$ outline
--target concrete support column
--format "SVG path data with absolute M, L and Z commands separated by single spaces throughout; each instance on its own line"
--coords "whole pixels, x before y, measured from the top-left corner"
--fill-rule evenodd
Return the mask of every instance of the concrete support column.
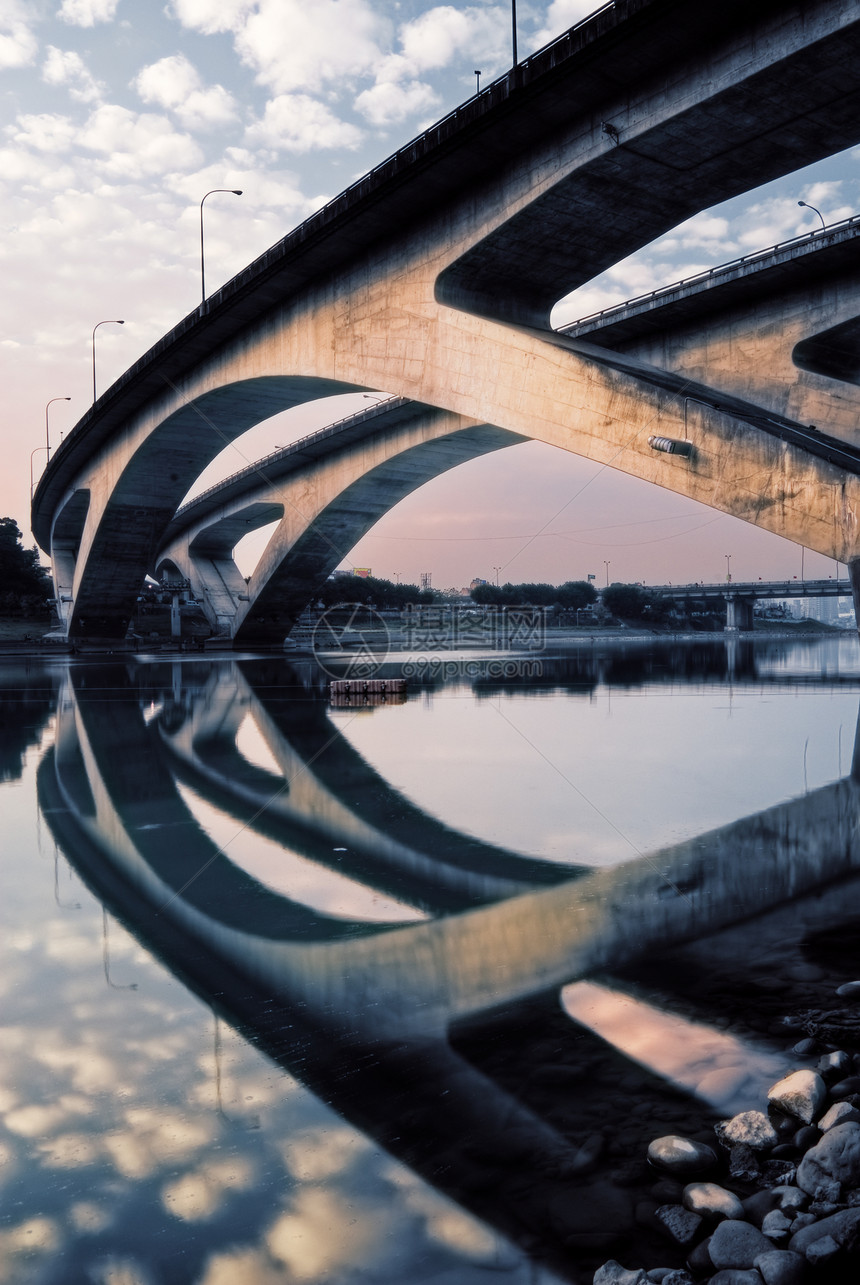
M 860 558 L 856 558 L 847 562 L 847 564 L 852 593 L 858 632 L 860 632 Z
M 725 628 L 727 632 L 737 632 L 741 630 L 752 630 L 754 601 L 748 598 L 741 598 L 731 594 L 726 597 L 727 616 Z

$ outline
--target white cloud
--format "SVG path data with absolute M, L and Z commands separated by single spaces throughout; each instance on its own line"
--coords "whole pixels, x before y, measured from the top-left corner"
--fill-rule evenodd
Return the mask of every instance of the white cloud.
M 80 145 L 104 156 L 103 167 L 107 173 L 128 178 L 135 178 L 184 170 L 200 164 L 201 151 L 189 136 L 174 131 L 167 118 L 151 113 L 136 114 L 118 105 L 104 105 L 92 114 L 80 134 Z
M 253 0 L 174 0 L 170 10 L 183 26 L 207 34 L 212 34 L 237 30 L 242 21 L 253 6 Z
M 387 31 L 387 23 L 363 0 L 316 0 L 312 7 L 303 0 L 261 0 L 236 35 L 236 47 L 243 61 L 256 71 L 258 81 L 269 86 L 278 93 L 317 87 L 328 82 L 340 82 L 346 77 L 367 74 L 382 57 L 378 42 Z
M 77 131 L 72 121 L 66 116 L 45 113 L 36 115 L 25 115 L 18 118 L 17 126 L 8 126 L 5 132 L 19 145 L 30 147 L 39 152 L 55 153 L 66 152 L 71 148 Z
M 57 16 L 68 24 L 87 28 L 93 27 L 96 23 L 110 21 L 114 17 L 119 0 L 64 0 Z
M 135 80 L 135 86 L 143 101 L 173 111 L 187 129 L 222 128 L 237 118 L 237 104 L 232 95 L 220 85 L 205 87 L 196 69 L 183 54 L 166 57 L 144 68 Z
M 22 67 L 30 64 L 34 60 L 37 50 L 37 42 L 29 24 L 33 17 L 25 5 L 16 0 L 7 0 L 0 8 L 0 69 Z
M 359 129 L 335 116 L 325 104 L 305 94 L 283 94 L 267 102 L 263 119 L 250 126 L 246 133 L 246 140 L 253 145 L 260 145 L 278 151 L 306 152 L 318 148 L 324 149 L 344 147 L 352 149 L 358 146 L 362 136 Z
M 603 5 L 594 3 L 594 0 L 553 0 L 547 12 L 544 28 L 534 36 L 534 47 L 539 48 L 561 35 L 569 28 L 576 24 Z
M 405 84 L 399 84 L 392 81 L 382 81 L 357 96 L 355 107 L 374 125 L 383 126 L 398 122 L 411 115 L 438 107 L 439 98 L 435 91 L 426 83 L 414 80 Z
M 427 11 L 401 29 L 400 36 L 404 56 L 413 67 L 420 71 L 445 67 L 457 60 L 480 66 L 482 61 L 492 63 L 501 59 L 506 51 L 509 31 L 509 22 L 499 9 L 457 9 L 448 4 Z
M 73 51 L 64 51 L 54 46 L 48 46 L 47 55 L 42 70 L 42 78 L 45 83 L 56 86 L 67 85 L 71 97 L 82 102 L 90 102 L 100 98 L 103 85 L 95 80 L 85 65 L 79 54 Z

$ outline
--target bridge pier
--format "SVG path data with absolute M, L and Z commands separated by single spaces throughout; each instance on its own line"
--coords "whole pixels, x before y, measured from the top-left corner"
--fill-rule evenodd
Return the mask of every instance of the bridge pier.
M 753 623 L 754 599 L 743 597 L 730 593 L 726 597 L 726 607 L 727 611 L 725 631 L 730 632 L 748 631 L 752 629 Z

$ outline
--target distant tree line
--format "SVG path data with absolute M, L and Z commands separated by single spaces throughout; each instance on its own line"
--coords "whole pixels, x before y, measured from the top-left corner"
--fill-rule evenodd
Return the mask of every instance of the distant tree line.
M 325 608 L 344 602 L 371 605 L 378 609 L 401 609 L 409 604 L 427 604 L 438 600 L 439 594 L 432 590 L 423 590 L 412 584 L 398 584 L 384 578 L 352 576 L 340 576 L 326 581 L 316 596 Z
M 598 596 L 593 584 L 587 581 L 572 581 L 556 586 L 544 583 L 507 583 L 503 585 L 481 584 L 471 590 L 471 598 L 475 603 L 490 605 L 524 605 L 552 607 L 557 606 L 567 610 L 587 607 L 593 604 Z
M 25 549 L 22 543 L 22 534 L 15 521 L 9 517 L 0 518 L 0 615 L 26 618 L 47 617 L 50 612 L 46 601 L 52 594 L 52 582 L 49 574 L 40 564 L 37 548 Z

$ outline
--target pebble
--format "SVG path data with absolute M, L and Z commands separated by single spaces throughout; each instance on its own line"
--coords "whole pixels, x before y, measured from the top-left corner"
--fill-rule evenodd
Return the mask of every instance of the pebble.
M 685 1174 L 693 1174 L 707 1171 L 716 1166 L 717 1160 L 714 1150 L 705 1144 L 677 1135 L 668 1135 L 651 1141 L 646 1155 L 651 1163 L 672 1173 Z
M 805 1153 L 821 1139 L 821 1130 L 817 1126 L 811 1125 L 807 1125 L 798 1130 L 794 1136 L 793 1141 L 794 1145 L 801 1153 Z
M 626 1270 L 616 1260 L 607 1260 L 609 1261 L 598 1268 L 593 1277 L 593 1285 L 648 1285 L 648 1279 L 643 1269 Z
M 809 1258 L 809 1248 L 820 1239 L 829 1238 L 838 1244 L 855 1239 L 860 1233 L 860 1208 L 846 1209 L 804 1227 L 792 1235 L 788 1248 Z
M 757 1257 L 754 1264 L 766 1285 L 802 1285 L 804 1277 L 804 1258 L 795 1253 L 785 1250 L 773 1250 Z
M 820 1044 L 815 1039 L 809 1038 L 805 1038 L 793 1046 L 790 1051 L 794 1055 L 800 1057 L 810 1057 L 820 1053 Z
M 718 1225 L 711 1238 L 708 1251 L 715 1268 L 733 1268 L 748 1269 L 752 1267 L 756 1256 L 772 1248 L 772 1244 L 762 1232 L 749 1223 L 731 1220 L 727 1220 Z
M 846 1102 L 842 1101 L 834 1104 L 819 1121 L 818 1126 L 822 1133 L 826 1132 L 837 1124 L 853 1122 L 860 1123 L 860 1110 Z
M 749 1110 L 740 1113 L 728 1120 L 722 1121 L 715 1126 L 715 1132 L 720 1142 L 728 1148 L 741 1144 L 746 1145 L 757 1151 L 769 1150 L 778 1144 L 779 1139 L 776 1131 L 768 1118 L 762 1111 Z
M 786 1114 L 794 1116 L 805 1124 L 811 1124 L 817 1117 L 826 1099 L 827 1091 L 824 1082 L 817 1072 L 807 1069 L 802 1069 L 791 1073 L 772 1086 L 767 1094 L 768 1102 Z
M 703 1140 L 708 1133 L 670 1134 L 653 1140 L 647 1149 L 648 1162 L 665 1172 L 650 1188 L 650 1198 L 637 1204 L 638 1225 L 661 1230 L 687 1255 L 685 1268 L 626 1268 L 612 1259 L 594 1272 L 595 1285 L 735 1285 L 824 1285 L 837 1272 L 840 1281 L 860 1276 L 860 1058 L 825 1043 L 815 1071 L 802 1068 L 783 1077 L 768 1093 L 769 1112 L 746 1110 L 716 1125 L 723 1160 Z M 717 1168 L 724 1175 L 720 1182 L 687 1180 Z M 801 1040 L 794 1050 L 797 1056 L 812 1054 L 812 1048 Z M 851 983 L 851 998 L 860 1000 L 860 982 Z
M 816 1069 L 826 1083 L 833 1083 L 851 1074 L 854 1065 L 852 1059 L 846 1051 L 838 1050 L 823 1056 L 819 1061 Z
M 860 1092 L 860 1076 L 853 1075 L 839 1081 L 830 1088 L 830 1096 L 835 1100 L 841 1100 L 854 1095 Z
M 677 1244 L 683 1247 L 687 1247 L 695 1241 L 702 1223 L 702 1219 L 698 1214 L 687 1209 L 680 1205 L 665 1205 L 658 1208 L 655 1213 L 655 1218 L 672 1240 Z
M 836 991 L 836 995 L 845 999 L 860 999 L 860 981 L 850 981 L 839 986 Z
M 827 1235 L 811 1243 L 806 1252 L 807 1261 L 814 1266 L 828 1262 L 837 1256 L 839 1252 L 839 1246 L 832 1236 Z
M 761 1232 L 772 1241 L 779 1243 L 787 1240 L 791 1227 L 791 1221 L 782 1210 L 776 1209 L 766 1214 L 762 1222 Z
M 737 1196 L 715 1183 L 693 1183 L 684 1188 L 682 1202 L 685 1208 L 705 1218 L 722 1218 L 744 1220 L 744 1207 Z
M 732 1178 L 742 1183 L 755 1184 L 760 1176 L 760 1168 L 756 1153 L 747 1144 L 739 1144 L 731 1149 L 729 1163 L 729 1173 Z
M 839 1200 L 843 1184 L 853 1188 L 860 1186 L 860 1124 L 845 1123 L 836 1125 L 825 1133 L 819 1142 L 806 1153 L 797 1171 L 797 1185 L 818 1200 Z

